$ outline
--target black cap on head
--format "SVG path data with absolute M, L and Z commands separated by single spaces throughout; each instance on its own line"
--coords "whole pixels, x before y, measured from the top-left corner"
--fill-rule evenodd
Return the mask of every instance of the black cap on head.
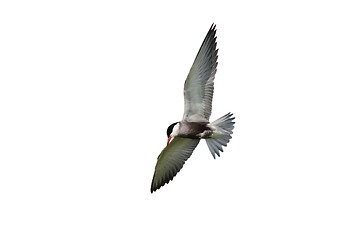
M 172 124 L 167 128 L 167 137 L 169 138 L 171 133 L 172 133 L 174 126 L 179 122 L 176 122 Z

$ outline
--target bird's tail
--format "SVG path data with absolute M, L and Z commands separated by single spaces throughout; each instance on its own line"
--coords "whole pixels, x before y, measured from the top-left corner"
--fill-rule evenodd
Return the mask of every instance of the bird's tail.
M 211 153 L 215 160 L 215 152 L 219 157 L 220 155 L 219 151 L 223 152 L 222 146 L 227 146 L 227 145 L 232 137 L 231 138 L 232 131 L 234 128 L 235 121 L 234 123 L 233 121 L 235 118 L 232 113 L 227 113 L 227 114 L 209 124 L 211 129 L 213 130 L 213 133 L 210 138 L 205 139 L 209 149 Z

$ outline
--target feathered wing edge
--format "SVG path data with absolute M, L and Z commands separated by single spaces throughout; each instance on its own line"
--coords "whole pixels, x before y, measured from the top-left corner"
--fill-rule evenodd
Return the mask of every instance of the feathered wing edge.
M 190 121 L 209 120 L 212 110 L 212 103 L 214 87 L 214 81 L 217 67 L 218 52 L 216 38 L 216 25 L 212 24 L 197 54 L 184 85 L 184 104 L 185 106 L 183 119 Z
M 200 139 L 193 139 L 187 138 L 175 137 L 170 143 L 167 147 L 165 147 L 158 157 L 158 158 L 153 177 L 151 187 L 151 193 L 155 191 L 171 181 L 182 168 L 185 162 L 192 154 L 194 150 L 199 143 Z

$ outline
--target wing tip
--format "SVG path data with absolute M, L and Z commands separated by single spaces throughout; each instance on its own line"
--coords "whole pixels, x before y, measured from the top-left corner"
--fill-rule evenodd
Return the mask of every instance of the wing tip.
M 210 28 L 210 30 L 216 31 L 216 24 L 213 22 Z
M 162 186 L 161 184 L 159 185 L 160 184 L 155 184 L 154 179 L 151 185 L 151 189 L 150 190 L 151 194 L 158 190 L 159 189 L 166 184 L 165 182 Z
M 208 31 L 207 35 L 206 35 L 205 39 L 209 38 L 213 38 L 216 43 L 216 37 L 217 39 L 216 35 L 216 31 L 217 31 L 216 27 L 217 27 L 215 23 L 212 23 L 209 30 Z
M 177 173 L 171 178 L 165 179 L 165 180 L 160 182 L 159 184 L 159 182 L 155 184 L 154 179 L 151 185 L 151 187 L 150 192 L 152 193 L 158 190 L 162 187 L 169 183 L 169 182 L 173 180 Z

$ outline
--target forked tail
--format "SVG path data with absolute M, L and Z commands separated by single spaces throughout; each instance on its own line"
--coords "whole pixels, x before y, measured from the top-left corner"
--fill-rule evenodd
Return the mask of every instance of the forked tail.
M 232 113 L 227 113 L 227 114 L 209 124 L 213 131 L 213 133 L 210 138 L 205 139 L 209 149 L 211 153 L 215 160 L 215 154 L 219 156 L 220 156 L 220 152 L 219 151 L 223 152 L 222 146 L 227 146 L 227 145 L 232 137 L 231 138 L 232 131 L 234 128 L 235 121 L 234 123 L 233 121 L 235 118 Z

